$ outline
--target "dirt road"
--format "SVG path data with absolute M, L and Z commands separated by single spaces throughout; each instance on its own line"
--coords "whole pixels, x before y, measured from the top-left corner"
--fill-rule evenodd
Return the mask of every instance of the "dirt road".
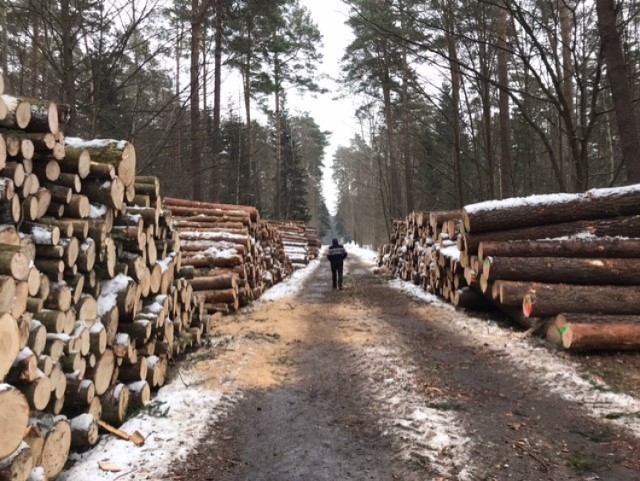
M 220 326 L 215 358 L 193 359 L 194 369 L 211 373 L 211 389 L 225 389 L 238 399 L 227 416 L 212 423 L 204 440 L 187 457 L 187 461 L 173 467 L 171 479 L 180 480 L 525 480 L 640 480 L 640 429 L 635 399 L 613 393 L 580 371 L 581 367 L 505 328 L 460 313 L 440 304 L 426 303 L 390 287 L 388 281 L 375 276 L 353 253 L 348 259 L 344 291 L 331 291 L 328 266 L 320 266 L 297 296 L 263 304 L 248 313 L 226 318 Z

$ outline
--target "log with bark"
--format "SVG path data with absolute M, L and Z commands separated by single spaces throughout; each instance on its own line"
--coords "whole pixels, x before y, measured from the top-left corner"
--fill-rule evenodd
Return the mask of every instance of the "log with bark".
M 560 314 L 549 324 L 546 334 L 549 341 L 567 350 L 578 351 L 631 350 L 640 349 L 640 316 L 619 315 L 615 316 L 573 313 L 571 314 Z
M 607 314 L 640 314 L 640 288 L 636 286 L 574 285 L 564 284 L 539 284 L 532 286 L 530 292 L 523 298 L 523 311 L 526 317 L 550 317 L 565 312 Z
M 557 194 L 543 195 L 505 201 L 492 201 L 465 206 L 463 215 L 465 231 L 475 233 L 505 230 L 512 230 L 516 228 L 540 226 L 580 220 L 601 219 L 640 214 L 640 186 L 633 185 L 627 187 L 608 189 L 595 189 L 579 194 Z
M 637 285 L 640 266 L 640 259 L 592 258 L 536 257 L 489 257 L 484 260 L 482 276 L 490 281 L 499 280 L 530 281 L 575 284 L 582 284 Z

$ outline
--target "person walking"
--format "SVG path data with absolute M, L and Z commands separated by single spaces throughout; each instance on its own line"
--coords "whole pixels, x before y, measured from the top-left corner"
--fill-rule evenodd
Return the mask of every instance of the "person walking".
M 339 288 L 341 291 L 343 287 L 343 260 L 347 257 L 347 253 L 343 246 L 339 244 L 337 239 L 334 238 L 330 247 L 329 248 L 327 257 L 330 262 L 332 274 L 332 285 L 333 289 Z

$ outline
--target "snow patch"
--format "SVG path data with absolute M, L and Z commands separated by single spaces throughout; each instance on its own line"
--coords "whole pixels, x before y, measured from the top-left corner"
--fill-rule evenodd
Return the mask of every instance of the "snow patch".
M 606 421 L 625 428 L 637 437 L 640 437 L 640 418 L 636 417 L 640 409 L 640 400 L 629 395 L 616 393 L 603 381 L 587 374 L 576 363 L 561 357 L 564 353 L 551 351 L 546 347 L 534 346 L 520 333 L 500 327 L 497 323 L 468 316 L 460 311 L 460 315 L 444 321 L 441 326 L 451 331 L 452 335 L 461 336 L 471 345 L 483 346 L 505 357 L 505 362 L 527 373 L 533 385 L 544 387 L 568 402 L 579 404 L 588 415 L 601 422 Z M 435 298 L 440 307 L 455 311 L 453 307 L 418 287 L 400 280 L 395 280 L 389 283 L 393 287 L 425 300 Z
M 408 294 L 421 300 L 431 304 L 436 304 L 437 306 L 450 311 L 455 311 L 455 309 L 452 305 L 447 303 L 439 297 L 423 290 L 422 287 L 403 281 L 400 279 L 395 279 L 389 282 L 390 287 Z
M 581 200 L 614 198 L 629 193 L 640 192 L 640 184 L 635 184 L 630 186 L 610 188 L 592 189 L 584 193 L 572 194 L 561 193 L 553 194 L 534 195 L 526 197 L 517 197 L 500 200 L 494 200 L 482 202 L 465 206 L 464 209 L 468 214 L 474 214 L 482 211 L 505 210 L 505 211 L 527 207 L 535 207 L 554 204 L 561 204 Z
M 101 139 L 85 140 L 80 138 L 74 137 L 65 137 L 65 146 L 68 146 L 72 148 L 91 149 L 97 149 L 106 148 L 110 146 L 114 145 L 116 149 L 124 149 L 128 142 L 125 140 L 105 139 Z
M 93 219 L 97 219 L 101 218 L 106 215 L 107 211 L 107 206 L 102 204 L 90 204 L 90 207 L 89 218 Z
M 95 424 L 95 417 L 91 414 L 85 413 L 71 419 L 70 423 L 72 430 L 79 431 L 88 432 L 92 425 Z
M 294 272 L 292 275 L 282 282 L 269 289 L 256 301 L 246 308 L 250 310 L 260 305 L 261 302 L 274 301 L 284 297 L 288 297 L 296 295 L 301 289 L 306 279 L 313 274 L 320 265 L 320 259 L 316 259 L 312 261 L 305 267 Z
M 439 409 L 439 403 L 451 402 L 449 399 L 432 399 L 430 406 L 425 404 L 424 396 L 420 392 L 420 383 L 414 374 L 419 369 L 408 361 L 409 356 L 404 355 L 399 343 L 391 341 L 373 345 L 353 344 L 356 366 L 366 379 L 364 385 L 368 395 L 376 405 L 376 411 L 380 413 L 379 423 L 384 434 L 392 437 L 401 457 L 407 460 L 428 461 L 431 466 L 447 479 L 456 479 L 460 481 L 470 481 L 475 479 L 472 474 L 473 467 L 469 455 L 472 451 L 472 442 L 461 427 L 463 424 L 454 411 Z M 367 319 L 367 324 L 385 324 L 379 319 Z M 383 382 L 379 383 L 380 372 L 387 376 Z
M 216 421 L 227 413 L 241 395 L 239 393 L 232 398 L 218 391 L 209 390 L 205 386 L 206 374 L 181 371 L 181 378 L 191 387 L 186 390 L 180 379 L 160 389 L 151 406 L 153 410 L 144 410 L 135 417 L 129 420 L 119 428 L 128 433 L 138 431 L 145 436 L 145 444 L 139 447 L 110 435 L 102 435 L 99 444 L 91 450 L 83 454 L 72 453 L 70 459 L 74 464 L 60 474 L 56 479 L 63 481 L 112 481 L 119 479 L 168 479 L 167 470 L 181 461 L 185 460 L 188 454 L 204 435 L 208 432 L 210 423 Z M 119 472 L 112 473 L 100 471 L 98 462 L 108 462 L 120 468 Z

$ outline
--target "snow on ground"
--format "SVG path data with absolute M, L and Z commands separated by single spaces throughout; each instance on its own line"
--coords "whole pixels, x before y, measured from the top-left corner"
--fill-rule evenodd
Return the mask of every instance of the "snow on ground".
M 352 254 L 362 259 L 375 265 L 376 261 L 377 261 L 378 253 L 369 246 L 360 246 L 354 243 L 347 243 L 344 247 L 348 254 Z
M 138 448 L 130 442 L 108 435 L 102 436 L 99 444 L 91 450 L 83 454 L 72 453 L 71 459 L 76 464 L 61 473 L 57 479 L 64 481 L 113 481 L 117 479 L 143 479 L 153 481 L 164 479 L 170 466 L 183 459 L 207 431 L 208 426 L 227 414 L 242 397 L 242 393 L 237 391 L 230 395 L 205 387 L 207 374 L 180 369 L 180 375 L 160 390 L 148 408 L 122 425 L 120 429 L 130 434 L 137 430 L 146 438 L 144 446 Z M 259 300 L 253 303 L 250 309 L 262 302 L 275 300 L 282 297 L 295 295 L 301 288 L 304 282 L 320 265 L 320 259 L 316 259 L 281 283 L 268 290 Z M 120 469 L 117 473 L 100 470 L 99 463 L 109 463 Z M 235 370 L 242 368 L 239 363 Z
M 403 458 L 427 463 L 448 479 L 455 479 L 465 481 L 474 479 L 472 475 L 473 467 L 468 455 L 471 451 L 471 440 L 459 426 L 463 425 L 453 410 L 444 410 L 437 404 L 450 402 L 444 399 L 426 405 L 424 397 L 419 391 L 420 385 L 414 373 L 418 371 L 417 367 L 408 362 L 409 356 L 403 354 L 399 343 L 394 340 L 389 340 L 383 344 L 370 345 L 354 344 L 356 366 L 369 380 L 364 385 L 377 406 L 376 410 L 380 415 L 379 421 L 384 435 L 391 435 Z M 376 325 L 381 330 L 386 323 L 377 319 L 367 319 L 367 326 Z
M 284 297 L 288 297 L 293 296 L 299 292 L 307 278 L 314 273 L 316 269 L 320 266 L 321 261 L 324 257 L 321 252 L 320 257 L 310 262 L 305 268 L 297 270 L 289 277 L 282 282 L 269 289 L 255 302 L 248 308 L 252 309 L 258 306 L 261 302 L 274 301 Z
M 545 386 L 566 401 L 578 404 L 591 416 L 599 420 L 605 420 L 626 428 L 636 436 L 640 437 L 640 400 L 628 395 L 616 393 L 602 380 L 594 378 L 581 370 L 580 366 L 566 359 L 560 357 L 561 353 L 552 351 L 546 347 L 535 346 L 521 333 L 506 329 L 493 322 L 469 316 L 460 311 L 460 315 L 446 321 L 443 326 L 458 335 L 464 336 L 470 344 L 487 346 L 507 359 L 529 375 L 532 383 Z M 395 279 L 388 284 L 392 287 L 407 293 L 417 298 L 450 310 L 456 309 L 434 295 L 427 293 L 421 288 L 410 283 Z M 521 375 L 514 370 L 514 377 Z
M 421 300 L 431 304 L 435 304 L 444 309 L 452 311 L 455 311 L 455 307 L 445 301 L 439 297 L 431 293 L 426 292 L 423 288 L 412 283 L 403 281 L 397 278 L 390 281 L 389 284 L 392 288 L 406 293 Z
M 62 472 L 57 479 L 64 481 L 113 480 L 124 477 L 130 473 L 132 477 L 126 476 L 127 479 L 161 480 L 166 473 L 168 468 L 178 460 L 184 459 L 189 451 L 207 430 L 210 422 L 225 414 L 237 401 L 240 395 L 232 397 L 197 386 L 204 381 L 202 374 L 198 375 L 181 371 L 180 377 L 161 389 L 148 408 L 122 425 L 120 429 L 129 434 L 139 431 L 145 438 L 145 444 L 140 447 L 110 435 L 103 435 L 98 445 L 84 454 L 73 453 L 69 458 L 76 463 L 70 468 Z M 118 468 L 119 472 L 108 472 L 100 469 L 99 463 L 107 463 Z M 185 383 L 191 387 L 185 389 Z

